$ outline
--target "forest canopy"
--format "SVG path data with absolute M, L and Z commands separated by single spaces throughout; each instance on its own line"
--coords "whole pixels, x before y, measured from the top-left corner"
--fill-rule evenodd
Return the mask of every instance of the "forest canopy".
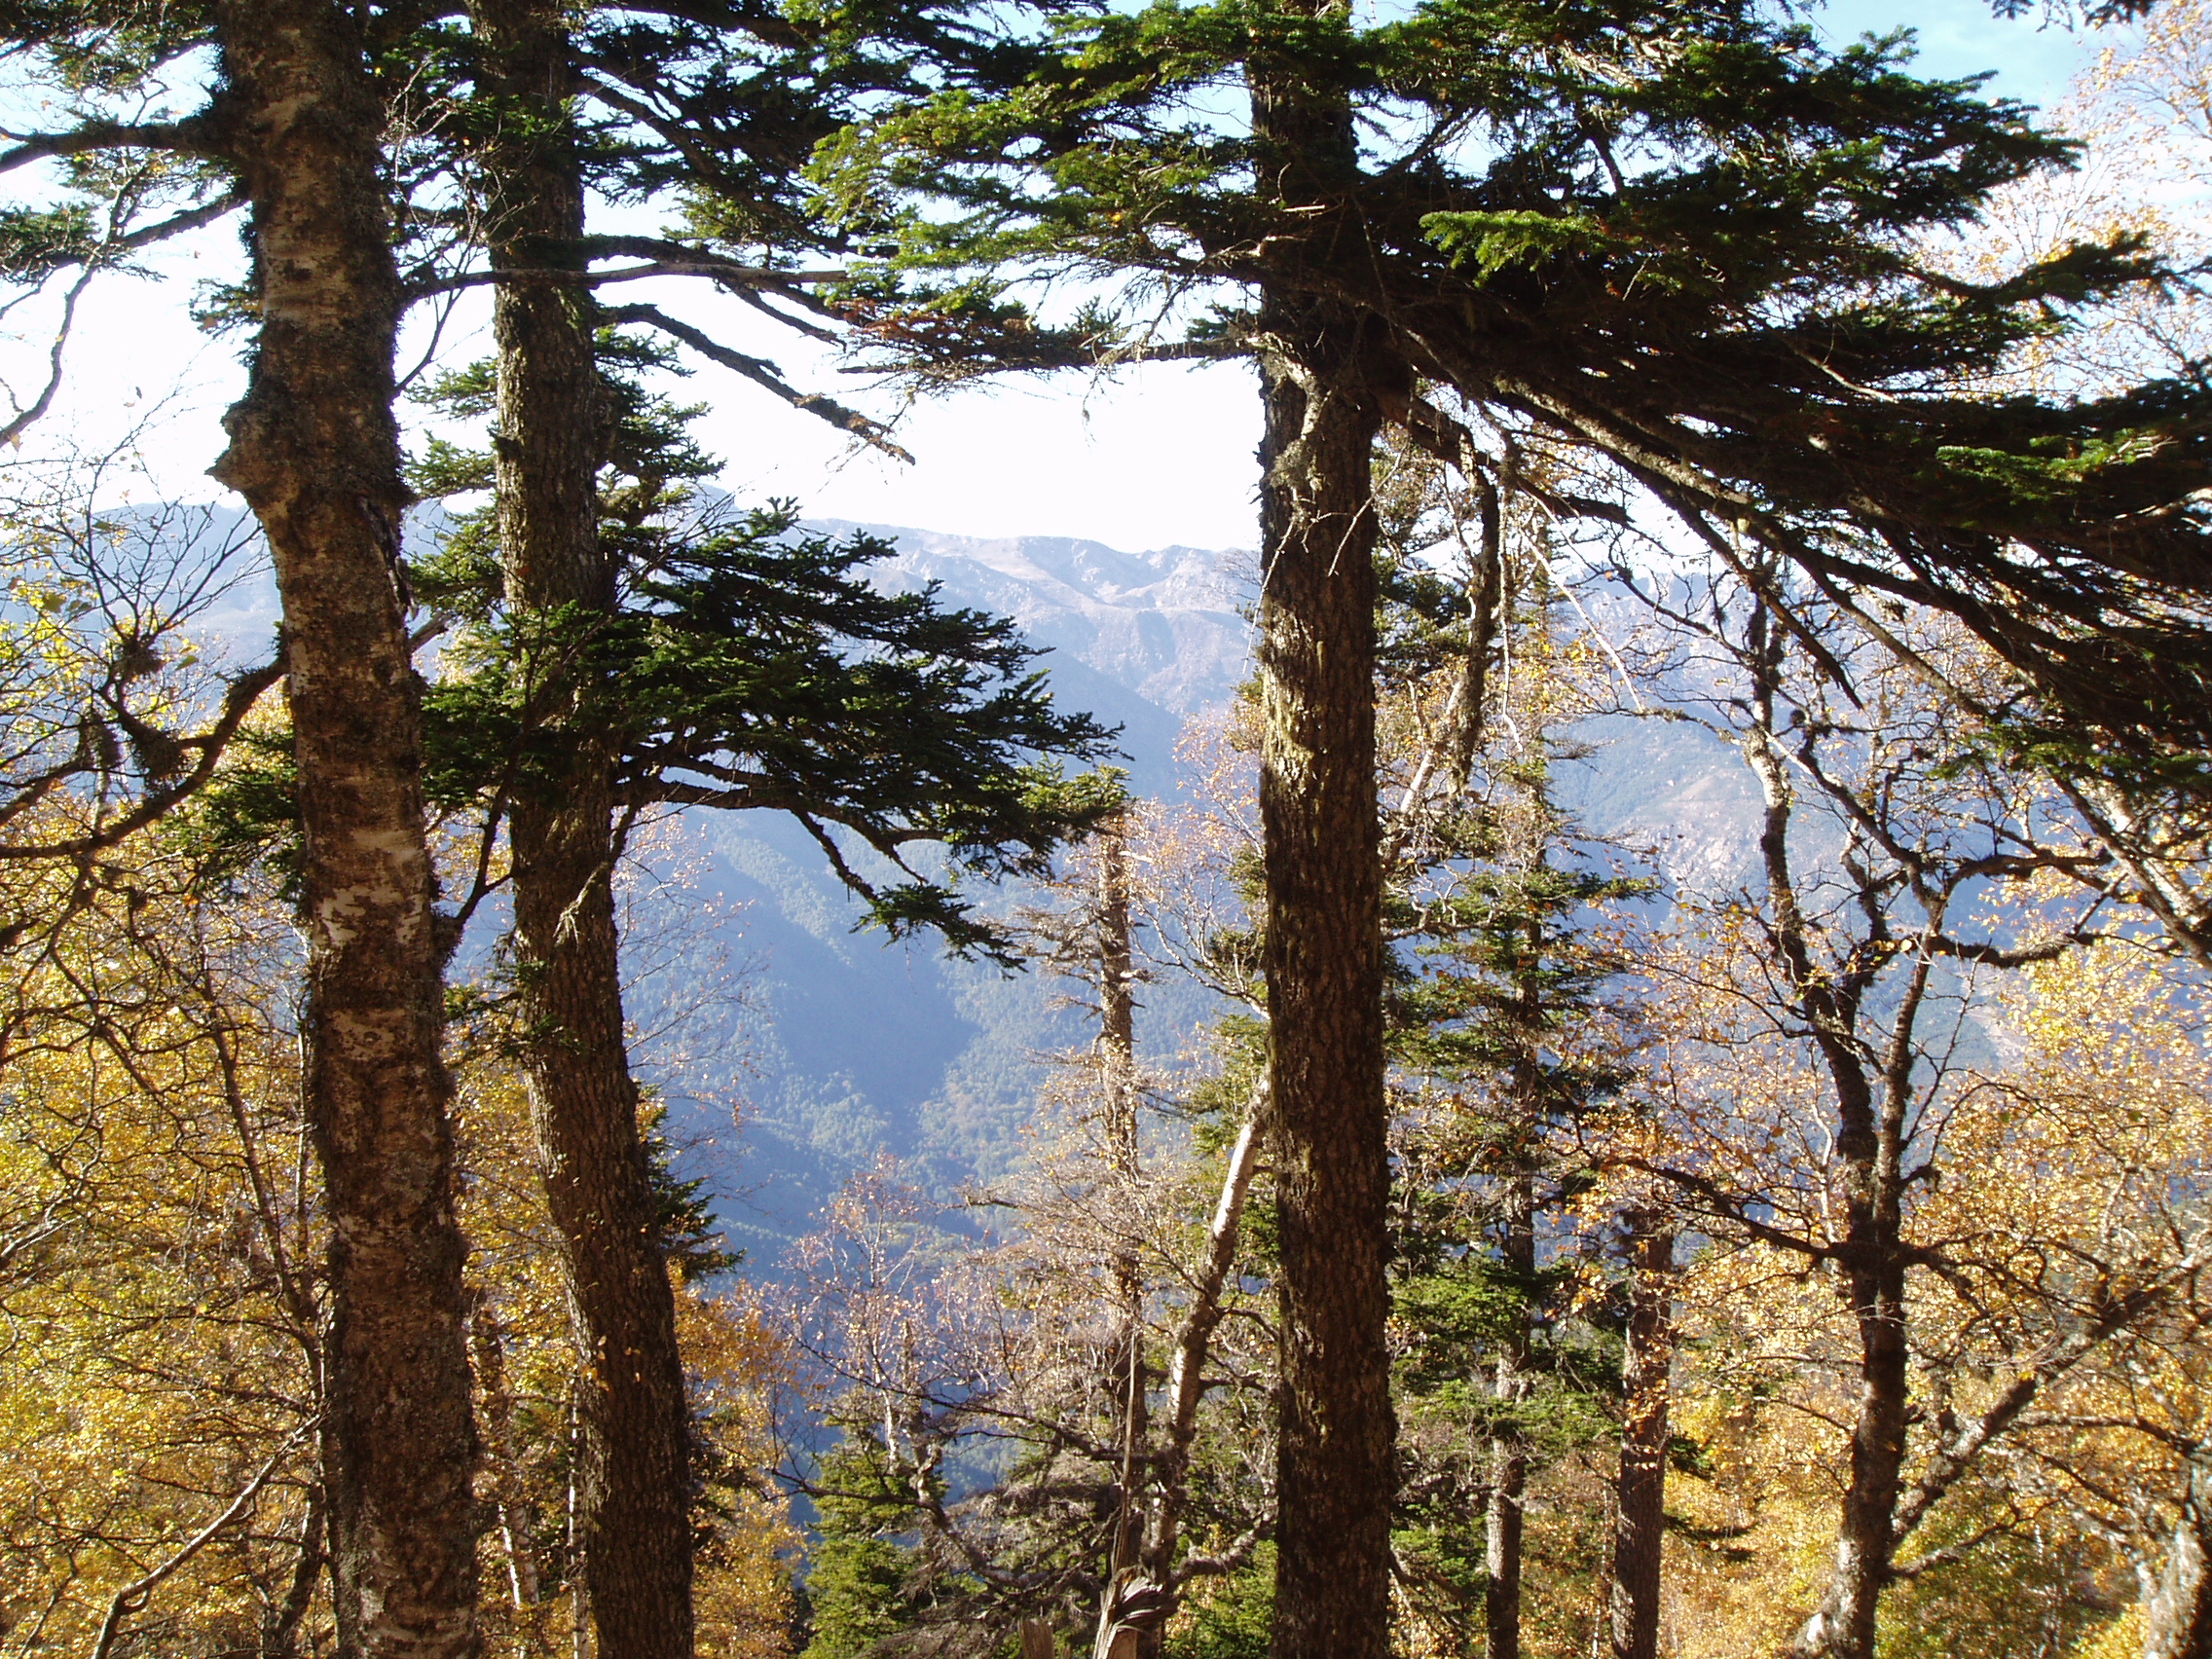
M 25 332 L 0 485 L 0 1656 L 1233 1659 L 2212 1657 L 2212 33 L 2200 0 L 2051 12 L 2090 64 L 2050 115 L 1757 0 L 954 4 L 25 0 L 5 7 L 0 305 Z M 1047 628 L 1023 550 L 973 598 L 896 535 L 757 498 L 701 434 L 800 422 L 894 465 L 929 468 L 900 411 L 1054 376 L 1140 405 L 1186 364 L 1242 364 L 1257 391 L 1256 553 L 1226 556 L 1202 603 L 1250 642 L 1242 683 L 1168 717 Z M 742 1056 L 800 1038 L 721 900 L 739 846 L 841 951 L 957 962 L 965 1009 L 1028 1009 L 1020 1054 L 947 1075 L 929 1138 L 855 1108 L 814 1138 L 809 1213 L 778 1232 L 715 1148 L 792 1113 Z M 219 424 L 177 401 L 93 453 L 81 316 L 127 283 L 239 356 Z M 1071 543 L 1061 614 L 1197 648 L 1121 554 Z M 938 1041 L 883 1009 L 811 1015 L 885 1049 Z M 173 449 L 225 492 L 203 506 L 151 481 Z

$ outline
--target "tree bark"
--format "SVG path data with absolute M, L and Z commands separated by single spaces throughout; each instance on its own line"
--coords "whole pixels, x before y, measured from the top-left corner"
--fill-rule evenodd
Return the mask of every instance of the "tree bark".
M 1305 73 L 1311 66 L 1254 55 L 1250 94 L 1263 176 L 1305 231 L 1279 239 L 1278 279 L 1262 281 L 1259 359 L 1264 404 L 1260 511 L 1264 570 L 1258 645 L 1264 725 L 1261 777 L 1274 1162 L 1279 1216 L 1282 1358 L 1276 1577 L 1271 1650 L 1276 1659 L 1383 1659 L 1388 1651 L 1388 1537 L 1394 1430 L 1385 1342 L 1388 1176 L 1382 1037 L 1381 891 L 1374 736 L 1375 587 L 1371 451 L 1381 424 L 1380 395 L 1405 380 L 1351 311 L 1309 299 L 1311 267 L 1357 258 L 1357 227 L 1345 210 L 1359 168 L 1348 101 Z
M 1097 1044 L 1107 1157 L 1114 1181 L 1133 1198 L 1140 1175 L 1134 1044 L 1134 980 L 1126 821 L 1116 821 L 1101 831 L 1099 842 L 1097 935 L 1100 1027 Z M 1133 1235 L 1116 1242 L 1112 1263 L 1117 1324 L 1115 1377 L 1110 1392 L 1125 1415 L 1132 1447 L 1142 1442 L 1144 1390 L 1131 1381 L 1139 1376 L 1143 1306 L 1141 1267 Z M 1118 1565 L 1133 1559 L 1134 1531 L 1115 1547 Z M 1137 1526 L 1132 1493 L 1124 1500 L 1132 1505 L 1124 1530 Z
M 2163 1567 L 2145 1604 L 2144 1659 L 2212 1659 L 2212 1468 L 2201 1457 L 2192 1458 L 2188 1491 Z
M 339 1645 L 346 1654 L 442 1658 L 478 1652 L 474 1432 L 463 1327 L 463 1241 L 453 1211 L 449 1083 L 440 1055 L 445 938 L 424 833 L 419 704 L 398 569 L 402 485 L 391 365 L 401 300 L 381 184 L 383 116 L 351 13 L 321 0 L 216 0 L 227 146 L 250 198 L 260 332 L 246 393 L 225 418 L 230 444 L 213 474 L 246 498 L 273 548 L 284 617 L 303 836 L 302 902 L 307 938 L 307 1106 L 328 1191 L 331 1306 L 323 1450 Z
M 310 1486 L 301 1526 L 299 1550 L 283 1600 L 270 1604 L 264 1610 L 261 1637 L 261 1659 L 297 1659 L 299 1633 L 312 1606 L 327 1561 L 324 1546 L 325 1515 L 322 1484 Z
M 1662 1579 L 1666 1462 L 1670 1432 L 1670 1376 L 1674 1346 L 1670 1304 L 1676 1233 L 1654 1217 L 1634 1216 L 1634 1262 L 1624 1372 L 1624 1419 L 1617 1484 L 1613 1568 L 1609 1590 L 1610 1659 L 1656 1659 Z
M 1155 1501 L 1143 1560 L 1154 1582 L 1168 1585 L 1189 1492 L 1190 1454 L 1206 1386 L 1203 1373 L 1213 1334 L 1225 1312 L 1225 1301 L 1239 1243 L 1241 1219 L 1258 1162 L 1258 1151 L 1269 1102 L 1268 1084 L 1263 1078 L 1230 1152 L 1214 1212 L 1208 1227 L 1207 1246 L 1174 1347 L 1165 1385 L 1165 1427 L 1154 1477 Z
M 594 347 L 595 310 L 583 284 L 554 276 L 499 283 L 494 304 L 498 368 L 497 511 L 509 604 L 526 638 L 528 690 L 549 759 L 545 774 L 524 780 L 510 808 L 514 908 L 513 957 L 520 994 L 525 1073 L 550 1210 L 560 1235 L 579 1377 L 580 1465 L 575 1483 L 578 1615 L 605 1659 L 690 1659 L 693 1639 L 687 1408 L 674 1307 L 626 1046 L 612 876 L 616 857 L 612 753 L 592 727 L 570 653 L 579 621 L 615 607 L 614 575 L 599 542 L 597 474 L 607 447 L 607 414 Z M 585 205 L 576 139 L 566 102 L 573 73 L 563 9 L 544 0 L 479 0 L 471 14 L 485 52 L 478 89 L 507 105 L 487 153 L 494 269 L 580 273 Z
M 1854 1424 L 1850 1468 L 1828 1587 L 1820 1605 L 1797 1634 L 1791 1652 L 1805 1659 L 1873 1659 L 1880 1596 L 1890 1581 L 1895 1548 L 1894 1519 L 1906 1445 L 1909 1380 L 1903 1331 L 1903 1273 L 1885 1263 L 1849 1275 L 1862 1344 L 1860 1405 Z

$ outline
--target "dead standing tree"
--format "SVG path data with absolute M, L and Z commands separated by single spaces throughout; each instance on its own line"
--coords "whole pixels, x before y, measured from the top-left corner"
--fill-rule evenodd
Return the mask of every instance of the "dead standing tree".
M 1136 988 L 1154 970 L 1138 967 L 1139 909 L 1163 907 L 1160 886 L 1159 848 L 1153 845 L 1154 813 L 1134 807 L 1102 831 L 1067 889 L 1074 904 L 1066 911 L 1029 911 L 1024 919 L 1047 963 L 1088 988 L 1098 1026 L 1086 1062 L 1097 1134 L 1088 1156 L 1102 1164 L 1090 1202 L 1110 1266 L 1114 1333 L 1099 1379 L 1113 1419 L 1112 1522 L 1091 1646 L 1097 1659 L 1149 1659 L 1160 1652 L 1162 1631 L 1192 1578 L 1223 1569 L 1224 1562 L 1187 1560 L 1183 1552 L 1194 1453 L 1213 1339 L 1233 1296 L 1243 1213 L 1260 1161 L 1269 1094 L 1266 1075 L 1256 1078 L 1234 1129 L 1196 1260 L 1182 1260 L 1151 1230 L 1167 1219 L 1149 1191 L 1142 1153 L 1144 1089 L 1136 1049 Z M 1163 1295 L 1178 1304 L 1154 1332 L 1151 1308 Z M 1164 1374 L 1147 1364 L 1148 1340 L 1165 1348 Z M 1162 1410 L 1155 1417 L 1152 1389 L 1162 1382 Z

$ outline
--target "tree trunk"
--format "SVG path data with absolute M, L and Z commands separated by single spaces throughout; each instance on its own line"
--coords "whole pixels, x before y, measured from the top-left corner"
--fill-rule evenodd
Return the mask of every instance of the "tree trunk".
M 1669 1441 L 1670 1375 L 1674 1345 L 1671 1317 L 1671 1289 L 1676 1237 L 1673 1230 L 1649 1216 L 1634 1217 L 1634 1265 L 1624 1370 L 1624 1411 L 1609 1604 L 1610 1659 L 1656 1659 L 1662 1577 L 1666 1462 Z
M 1135 983 L 1128 869 L 1127 820 L 1121 818 L 1102 830 L 1099 849 L 1098 925 L 1100 1019 L 1099 1053 L 1104 1099 L 1106 1147 L 1114 1181 L 1125 1196 L 1133 1218 L 1140 1177 L 1138 1098 L 1134 1051 Z M 1116 1241 L 1113 1264 L 1116 1326 L 1112 1359 L 1114 1378 L 1108 1392 L 1117 1409 L 1122 1450 L 1117 1521 L 1111 1541 L 1101 1629 L 1111 1632 L 1126 1590 L 1152 1588 L 1139 1568 L 1146 1530 L 1144 1495 L 1150 1470 L 1148 1395 L 1143 1361 L 1144 1285 L 1136 1239 L 1131 1235 Z M 1138 1659 L 1156 1659 L 1163 1641 L 1158 1620 L 1147 1618 L 1130 1634 Z
M 488 1299 L 479 1291 L 471 1296 L 470 1340 L 478 1386 L 483 1399 L 482 1425 L 487 1445 L 488 1486 L 506 1563 L 511 1610 L 518 1628 L 540 1619 L 541 1582 L 535 1540 L 529 1530 L 515 1419 L 515 1402 L 505 1375 L 505 1333 Z
M 1256 1170 L 1269 1095 L 1263 1079 L 1232 1147 L 1208 1231 L 1206 1248 L 1173 1349 L 1165 1386 L 1165 1424 L 1153 1478 L 1154 1502 L 1143 1560 L 1154 1583 L 1168 1585 L 1189 1494 L 1190 1453 L 1205 1389 L 1204 1371 L 1212 1336 L 1220 1322 L 1239 1244 L 1241 1218 Z
M 1526 1486 L 1529 1462 L 1525 1441 L 1514 1413 L 1526 1390 L 1530 1346 L 1529 1306 L 1524 1302 L 1515 1321 L 1515 1331 L 1501 1346 L 1495 1365 L 1493 1392 L 1502 1422 L 1492 1439 L 1492 1468 L 1485 1535 L 1486 1590 L 1484 1607 L 1487 1659 L 1519 1659 L 1521 1644 L 1522 1566 Z M 1500 1241 L 1500 1263 L 1525 1295 L 1534 1279 L 1533 1178 L 1525 1167 L 1511 1178 Z M 1532 1140 L 1535 1129 L 1531 1122 L 1519 1127 Z
M 323 1488 L 319 1482 L 308 1488 L 306 1507 L 301 1526 L 299 1550 L 284 1597 L 264 1608 L 261 1637 L 261 1659 L 297 1659 L 299 1633 L 313 1605 L 327 1561 L 324 1545 L 325 1518 Z
M 1844 1499 L 1829 1587 L 1822 1604 L 1797 1634 L 1792 1651 L 1804 1659 L 1873 1659 L 1880 1596 L 1890 1580 L 1894 1542 L 1894 1519 L 1905 1451 L 1908 1399 L 1907 1354 L 1903 1337 L 1902 1272 L 1887 1266 L 1850 1275 L 1862 1346 L 1861 1398 L 1853 1434 L 1850 1481 Z
M 2201 1457 L 2192 1460 L 2188 1492 L 2165 1562 L 2152 1592 L 2146 1599 L 2143 1659 L 2212 1659 L 2212 1470 Z
M 1880 1598 L 1891 1579 L 1909 1406 L 1909 1354 L 1901 1242 L 1901 1140 L 1911 1078 L 1909 1038 L 1913 1014 L 1926 983 L 1924 961 L 1905 1004 L 1894 1014 L 1885 1090 L 1879 1095 L 1859 1030 L 1862 974 L 1834 974 L 1815 962 L 1806 920 L 1795 891 L 1789 837 L 1794 803 L 1787 764 L 1776 734 L 1782 643 L 1763 606 L 1754 607 L 1747 630 L 1747 654 L 1752 665 L 1756 725 L 1744 751 L 1765 796 L 1759 847 L 1774 916 L 1773 937 L 1832 1088 L 1846 1229 L 1842 1257 L 1862 1346 L 1861 1393 L 1830 1580 L 1821 1604 L 1795 1634 L 1788 1650 L 1798 1659 L 1873 1659 Z
M 402 486 L 391 364 L 401 293 L 388 243 L 379 147 L 385 123 L 351 13 L 319 0 L 216 0 L 230 152 L 250 197 L 260 327 L 247 391 L 225 418 L 231 444 L 213 473 L 248 500 L 273 548 L 283 611 L 303 836 L 302 903 L 308 942 L 306 1102 L 328 1191 L 331 1305 L 323 1448 L 336 1614 L 342 1652 L 427 1659 L 478 1652 L 474 1434 L 463 1326 L 463 1241 L 452 1208 L 449 1081 L 440 1056 L 445 937 L 424 832 L 419 703 L 398 570 Z
M 1394 1430 L 1385 1342 L 1388 1175 L 1382 1038 L 1380 857 L 1375 771 L 1372 447 L 1381 425 L 1380 394 L 1404 380 L 1352 313 L 1302 298 L 1289 280 L 1262 286 L 1259 361 L 1264 401 L 1260 508 L 1264 572 L 1258 645 L 1264 724 L 1261 778 L 1273 1137 L 1280 1236 L 1281 1371 L 1276 1586 L 1271 1647 L 1275 1659 L 1383 1659 L 1388 1651 L 1388 1539 Z M 1358 165 L 1348 102 L 1307 75 L 1309 65 L 1254 58 L 1250 92 L 1262 170 L 1285 208 L 1311 208 L 1274 255 L 1288 269 L 1357 258 L 1357 230 L 1344 211 Z
M 1117 821 L 1102 831 L 1099 844 L 1098 944 L 1100 1029 L 1097 1046 L 1104 1115 L 1104 1138 L 1112 1178 L 1133 1201 L 1139 1177 L 1138 1106 L 1134 1053 L 1134 980 L 1125 821 Z M 1143 1284 L 1135 1237 L 1127 1235 L 1115 1243 L 1113 1264 L 1117 1327 L 1112 1393 L 1126 1420 L 1128 1446 L 1140 1446 L 1143 1432 L 1144 1396 L 1140 1382 Z M 1115 1546 L 1117 1566 L 1133 1560 L 1133 1532 Z M 1134 1494 L 1128 1493 L 1126 1527 L 1135 1528 Z
M 566 649 L 545 647 L 548 623 L 565 614 L 559 644 L 573 645 L 576 618 L 613 609 L 614 578 L 598 540 L 597 472 L 606 449 L 606 412 L 594 347 L 595 311 L 585 287 L 555 276 L 499 283 L 494 303 L 498 367 L 497 511 L 509 604 L 527 641 L 524 672 L 550 759 L 543 774 L 521 784 L 510 809 L 516 969 L 524 1032 L 524 1067 L 551 1213 L 559 1231 L 579 1371 L 580 1465 L 575 1488 L 578 1584 L 595 1649 L 608 1659 L 690 1659 L 693 1641 L 687 1408 L 674 1309 L 625 1037 L 612 875 L 615 857 L 612 754 L 590 724 Z M 487 153 L 494 269 L 555 272 L 580 269 L 585 200 L 566 98 L 572 71 L 562 8 L 539 0 L 480 0 L 472 15 L 486 51 L 479 90 L 507 104 Z
M 1792 1651 L 1802 1659 L 1874 1659 L 1880 1598 L 1891 1581 L 1898 1539 L 1897 1513 L 1907 1448 L 1910 1362 L 1901 1238 L 1901 1180 L 1899 1170 L 1902 1116 L 1894 1094 L 1877 1117 L 1873 1088 L 1849 1037 L 1848 1016 L 1820 1006 L 1825 999 L 1817 993 L 1805 995 L 1836 1092 L 1849 1266 L 1846 1273 L 1861 1343 L 1861 1390 L 1830 1583 L 1821 1604 L 1797 1634 Z

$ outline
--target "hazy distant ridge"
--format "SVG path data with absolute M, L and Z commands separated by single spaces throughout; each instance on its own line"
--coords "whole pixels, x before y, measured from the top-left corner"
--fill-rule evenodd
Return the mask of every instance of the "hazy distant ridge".
M 915 587 L 938 580 L 949 599 L 1013 617 L 1038 643 L 1054 648 L 1057 660 L 1074 658 L 1161 709 L 1181 715 L 1225 702 L 1249 668 L 1248 629 L 1240 610 L 1248 597 L 1253 555 L 1176 546 L 1131 554 L 1089 540 L 1041 536 L 986 538 L 838 520 L 810 520 L 807 528 L 833 533 L 864 530 L 895 543 L 899 557 L 877 569 L 889 586 Z

